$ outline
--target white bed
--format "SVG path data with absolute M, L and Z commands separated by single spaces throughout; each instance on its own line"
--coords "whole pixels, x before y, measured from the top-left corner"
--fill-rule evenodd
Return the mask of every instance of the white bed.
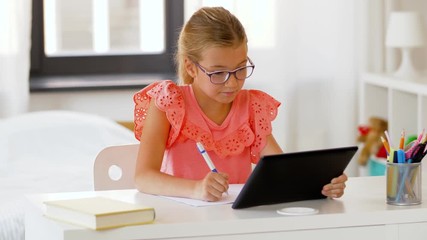
M 63 111 L 45 111 L 29 113 L 6 119 L 0 119 L 0 240 L 24 240 L 24 207 L 26 194 L 67 191 L 74 191 L 93 190 L 93 162 L 99 151 L 108 146 L 133 143 L 137 143 L 134 137 L 133 132 L 111 120 L 91 114 Z

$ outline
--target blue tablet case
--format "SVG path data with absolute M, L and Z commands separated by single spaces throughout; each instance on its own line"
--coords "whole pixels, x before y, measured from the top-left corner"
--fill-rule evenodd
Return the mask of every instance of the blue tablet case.
M 231 208 L 236 209 L 246 208 L 255 206 L 297 201 L 326 198 L 321 193 L 322 188 L 334 178 L 342 174 L 359 147 L 356 146 L 317 150 L 270 155 L 262 157 L 234 202 Z

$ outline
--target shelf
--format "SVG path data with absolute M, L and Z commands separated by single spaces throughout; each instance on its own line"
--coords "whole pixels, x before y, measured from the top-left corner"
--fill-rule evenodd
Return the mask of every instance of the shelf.
M 370 117 L 377 117 L 382 118 L 388 121 L 388 131 L 393 139 L 398 139 L 403 128 L 409 134 L 417 134 L 421 132 L 423 128 L 427 128 L 427 77 L 424 84 L 421 80 L 413 81 L 399 79 L 387 74 L 381 74 L 367 73 L 362 75 L 361 82 L 359 106 L 359 124 L 367 124 Z
M 382 74 L 366 73 L 361 75 L 360 88 L 359 111 L 359 124 L 368 124 L 371 117 L 378 117 L 388 121 L 388 131 L 394 143 L 400 138 L 401 131 L 405 129 L 407 135 L 413 135 L 417 136 L 424 128 L 427 128 L 427 77 L 421 78 L 416 81 L 405 80 L 399 79 L 388 74 Z M 423 168 L 427 170 L 427 164 Z
M 378 86 L 397 90 L 415 94 L 426 95 L 427 97 L 427 77 L 420 78 L 416 81 L 409 80 L 399 79 L 388 74 L 381 74 L 367 73 L 362 75 L 363 82 Z

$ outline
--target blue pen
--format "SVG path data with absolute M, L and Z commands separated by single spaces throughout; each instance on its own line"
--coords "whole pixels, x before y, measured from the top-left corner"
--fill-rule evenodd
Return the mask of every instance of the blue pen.
M 212 172 L 218 173 L 218 172 L 213 163 L 210 157 L 204 148 L 204 147 L 201 142 L 196 142 L 197 147 L 199 151 L 203 157 L 208 166 Z
M 204 147 L 201 142 L 196 142 L 197 147 L 199 151 L 203 157 L 208 166 L 212 172 L 218 173 L 218 172 L 212 161 L 210 157 L 206 151 Z M 228 191 L 224 192 L 228 195 Z

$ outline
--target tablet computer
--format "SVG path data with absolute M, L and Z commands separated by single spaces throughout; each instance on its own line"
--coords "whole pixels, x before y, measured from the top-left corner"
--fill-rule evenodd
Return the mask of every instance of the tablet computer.
M 321 193 L 322 188 L 334 178 L 342 174 L 356 152 L 358 148 L 357 146 L 346 147 L 297 152 L 274 155 L 263 156 L 256 166 L 231 207 L 237 209 L 250 207 L 288 202 L 326 198 Z

